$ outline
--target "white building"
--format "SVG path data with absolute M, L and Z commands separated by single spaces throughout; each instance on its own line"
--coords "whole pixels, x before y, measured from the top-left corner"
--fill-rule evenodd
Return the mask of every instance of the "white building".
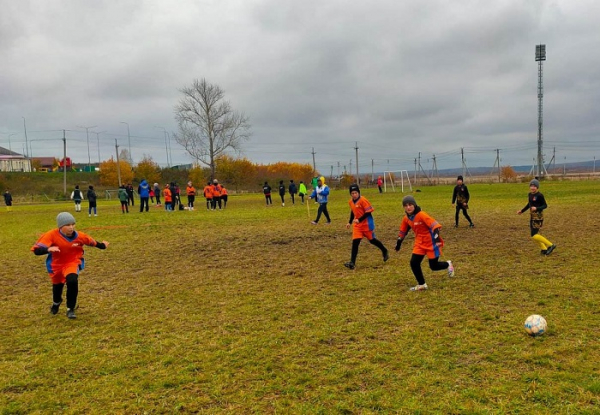
M 7 149 L 0 147 L 0 172 L 32 172 L 31 163 L 29 159 L 22 155 Z

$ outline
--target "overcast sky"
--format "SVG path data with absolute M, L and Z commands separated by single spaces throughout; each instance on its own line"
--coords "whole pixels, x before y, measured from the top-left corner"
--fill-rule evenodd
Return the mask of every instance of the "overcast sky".
M 175 132 L 174 107 L 181 96 L 179 89 L 201 78 L 221 87 L 233 108 L 249 117 L 253 137 L 244 145 L 244 156 L 257 163 L 284 161 L 312 163 L 314 149 L 317 168 L 324 174 L 355 166 L 355 150 L 358 146 L 360 172 L 411 169 L 420 152 L 424 170 L 431 168 L 434 154 L 439 168 L 460 167 L 462 147 L 468 167 L 493 166 L 499 148 L 502 165 L 530 165 L 537 152 L 537 94 L 538 68 L 535 58 L 535 44 L 547 44 L 547 60 L 544 64 L 544 150 L 547 163 L 556 150 L 557 163 L 589 160 L 600 155 L 600 31 L 598 27 L 600 4 L 597 0 L 526 0 L 468 1 L 426 0 L 336 1 L 238 0 L 120 1 L 0 0 L 0 146 L 24 153 L 24 121 L 32 156 L 62 156 L 62 129 L 66 130 L 68 154 L 80 163 L 88 163 L 88 142 L 84 126 L 103 134 L 90 133 L 89 159 L 98 162 L 98 137 L 102 161 L 115 152 L 115 138 L 121 147 L 129 148 L 128 127 L 134 161 L 148 154 L 163 167 L 168 162 L 165 134 Z M 170 143 L 173 164 L 192 161 L 172 139 Z

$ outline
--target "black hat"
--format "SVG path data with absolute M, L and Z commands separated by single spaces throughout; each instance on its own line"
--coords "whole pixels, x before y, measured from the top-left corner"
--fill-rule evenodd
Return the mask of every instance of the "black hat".
M 462 175 L 459 175 L 457 178 L 457 180 L 459 180 L 463 181 L 464 180 Z
M 351 194 L 354 190 L 355 191 L 359 193 L 360 193 L 360 190 L 358 185 L 356 184 L 351 184 L 349 187 L 349 191 Z

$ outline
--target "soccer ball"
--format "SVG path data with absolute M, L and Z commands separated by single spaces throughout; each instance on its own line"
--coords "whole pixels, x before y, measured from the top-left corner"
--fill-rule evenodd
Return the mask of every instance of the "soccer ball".
M 528 334 L 535 337 L 541 335 L 545 332 L 547 328 L 547 323 L 543 316 L 537 315 L 530 315 L 526 320 L 524 324 L 524 328 Z

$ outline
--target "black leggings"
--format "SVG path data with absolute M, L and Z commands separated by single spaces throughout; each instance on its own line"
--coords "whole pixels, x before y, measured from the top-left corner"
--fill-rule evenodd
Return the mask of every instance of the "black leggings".
M 469 221 L 467 222 L 472 223 L 471 219 L 467 212 L 467 209 L 463 206 L 459 204 L 457 204 L 455 214 L 455 223 L 458 227 L 459 219 L 459 214 L 461 210 L 462 210 L 464 217 Z
M 67 308 L 71 309 L 75 308 L 77 302 L 78 292 L 78 275 L 73 273 L 66 276 L 67 294 Z M 58 284 L 53 284 L 52 288 L 53 294 L 53 302 L 56 304 L 60 304 L 62 301 L 62 297 L 63 289 L 65 284 L 60 283 Z
M 421 263 L 426 255 L 419 255 L 413 253 L 410 260 L 410 265 L 413 273 L 419 285 L 425 284 L 425 279 L 421 267 Z M 439 257 L 435 257 L 437 258 L 429 259 L 429 266 L 432 271 L 438 271 L 448 269 L 449 265 L 447 261 L 439 262 Z
M 355 264 L 358 253 L 359 246 L 361 242 L 362 238 L 352 239 L 351 261 L 350 259 L 350 261 Z M 386 254 L 387 250 L 383 244 L 382 243 L 382 242 L 375 238 L 372 239 L 368 241 L 375 246 L 379 248 L 384 255 Z

